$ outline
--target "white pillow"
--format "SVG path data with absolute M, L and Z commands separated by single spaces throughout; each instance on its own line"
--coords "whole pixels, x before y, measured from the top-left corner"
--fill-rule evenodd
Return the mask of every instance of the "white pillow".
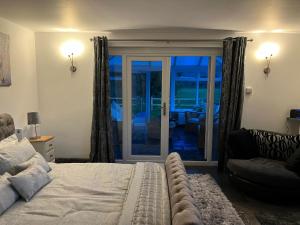
M 48 184 L 51 180 L 50 176 L 47 173 L 42 167 L 35 165 L 30 167 L 16 175 L 7 178 L 11 183 L 15 190 L 22 196 L 24 200 L 28 202 L 41 188 Z
M 10 172 L 15 166 L 28 160 L 34 156 L 36 152 L 34 148 L 28 140 L 26 137 L 19 142 L 13 145 L 11 145 L 5 146 L 0 148 L 0 175 L 4 174 L 6 172 Z
M 18 143 L 18 139 L 16 135 L 17 134 L 14 134 L 0 141 L 0 148 L 4 147 L 9 145 Z
M 0 176 L 0 215 L 5 211 L 11 206 L 14 204 L 14 203 L 19 197 L 18 193 L 13 189 L 10 183 L 7 179 L 7 178 L 11 176 L 7 173 L 6 173 L 2 176 Z
M 15 166 L 14 170 L 12 175 L 18 174 L 18 173 L 23 171 L 31 166 L 36 165 L 40 166 L 47 172 L 51 171 L 51 169 L 50 167 L 44 158 L 40 153 L 36 152 L 36 153 L 32 158 L 27 161 L 17 165 L 18 166 Z

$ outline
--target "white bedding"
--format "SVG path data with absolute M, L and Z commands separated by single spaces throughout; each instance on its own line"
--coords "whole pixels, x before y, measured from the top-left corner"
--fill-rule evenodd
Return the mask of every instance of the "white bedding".
M 168 194 L 164 169 L 159 169 L 158 164 L 151 163 L 125 164 L 88 164 L 50 164 L 52 170 L 49 174 L 54 180 L 35 195 L 29 203 L 22 200 L 17 202 L 0 217 L 0 225 L 105 225 L 125 225 L 134 224 L 133 221 L 144 216 L 136 209 L 141 207 L 141 202 L 145 202 L 148 207 L 156 207 L 150 210 L 156 212 L 143 220 L 148 220 L 143 224 L 168 225 L 170 220 L 170 213 L 168 204 Z M 148 196 L 148 201 L 143 201 L 145 190 L 156 190 Z M 148 187 L 145 189 L 145 181 L 154 176 L 152 174 L 157 174 L 154 182 L 148 182 Z M 158 201 L 154 206 L 151 201 L 152 197 Z M 163 209 L 157 207 L 157 205 L 164 205 Z M 149 173 L 149 168 L 152 168 Z

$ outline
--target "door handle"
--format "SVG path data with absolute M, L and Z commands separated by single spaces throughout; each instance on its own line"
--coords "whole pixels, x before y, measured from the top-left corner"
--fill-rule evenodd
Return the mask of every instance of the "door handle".
M 167 108 L 166 103 L 164 102 L 162 107 L 161 107 L 163 110 L 163 115 L 166 116 Z

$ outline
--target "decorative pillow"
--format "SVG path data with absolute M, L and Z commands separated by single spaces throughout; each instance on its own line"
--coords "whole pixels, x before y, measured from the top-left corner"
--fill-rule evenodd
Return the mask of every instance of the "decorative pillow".
M 0 175 L 4 174 L 6 172 L 10 172 L 14 174 L 13 170 L 15 166 L 28 160 L 34 156 L 36 152 L 35 150 L 27 138 L 24 138 L 24 139 L 17 143 L 16 144 L 7 146 L 0 148 Z
M 13 189 L 10 183 L 7 179 L 7 178 L 11 176 L 10 174 L 6 173 L 4 175 L 0 177 L 0 215 L 5 211 L 11 206 L 14 204 L 14 203 L 19 197 L 18 193 Z
M 0 141 L 0 148 L 2 148 L 9 145 L 18 143 L 18 139 L 16 135 L 17 134 L 14 134 Z
M 286 168 L 297 173 L 299 176 L 300 174 L 300 148 L 298 148 L 291 156 L 287 161 Z
M 34 165 L 14 176 L 8 178 L 12 185 L 15 189 L 22 197 L 24 200 L 28 202 L 39 190 L 51 181 L 50 177 L 47 173 L 41 166 Z
M 51 171 L 51 169 L 50 167 L 44 158 L 40 153 L 36 152 L 36 153 L 32 158 L 27 161 L 17 165 L 17 166 L 14 167 L 14 174 L 11 175 L 15 175 L 21 172 L 31 166 L 36 165 L 40 166 L 47 172 Z
M 240 128 L 242 129 L 236 130 L 231 132 L 228 139 L 229 153 L 229 157 L 235 159 L 249 159 L 254 158 L 259 156 L 258 149 L 258 147 L 254 138 L 250 131 L 244 128 Z
M 300 135 L 291 135 L 281 134 L 273 132 L 260 130 L 250 130 L 251 133 L 254 137 L 258 147 L 260 156 L 266 158 L 277 160 L 285 161 L 294 153 L 296 149 L 300 147 Z

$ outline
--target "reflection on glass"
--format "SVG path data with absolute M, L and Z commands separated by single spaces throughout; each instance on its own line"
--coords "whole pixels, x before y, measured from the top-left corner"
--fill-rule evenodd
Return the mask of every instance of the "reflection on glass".
M 214 99 L 214 109 L 213 128 L 213 135 L 212 154 L 212 159 L 213 161 L 217 161 L 218 159 L 218 150 L 219 130 L 219 125 L 220 105 L 221 94 L 222 84 L 222 58 L 221 56 L 217 56 L 216 59 L 216 69 L 215 80 Z
M 110 90 L 111 112 L 112 119 L 113 141 L 113 146 L 115 153 L 115 159 L 122 159 L 122 130 L 123 116 L 122 93 L 122 56 L 118 55 L 114 55 L 116 56 L 110 56 L 109 59 L 110 82 Z
M 183 160 L 199 161 L 204 159 L 205 137 L 206 114 L 207 104 L 207 92 L 209 57 L 207 56 L 172 56 L 171 61 L 170 97 L 170 109 L 169 132 L 169 152 L 178 152 L 181 156 Z
M 131 67 L 132 69 L 132 120 L 131 118 L 132 126 L 132 155 L 160 155 L 161 124 L 161 106 L 162 74 L 162 61 L 132 61 Z

